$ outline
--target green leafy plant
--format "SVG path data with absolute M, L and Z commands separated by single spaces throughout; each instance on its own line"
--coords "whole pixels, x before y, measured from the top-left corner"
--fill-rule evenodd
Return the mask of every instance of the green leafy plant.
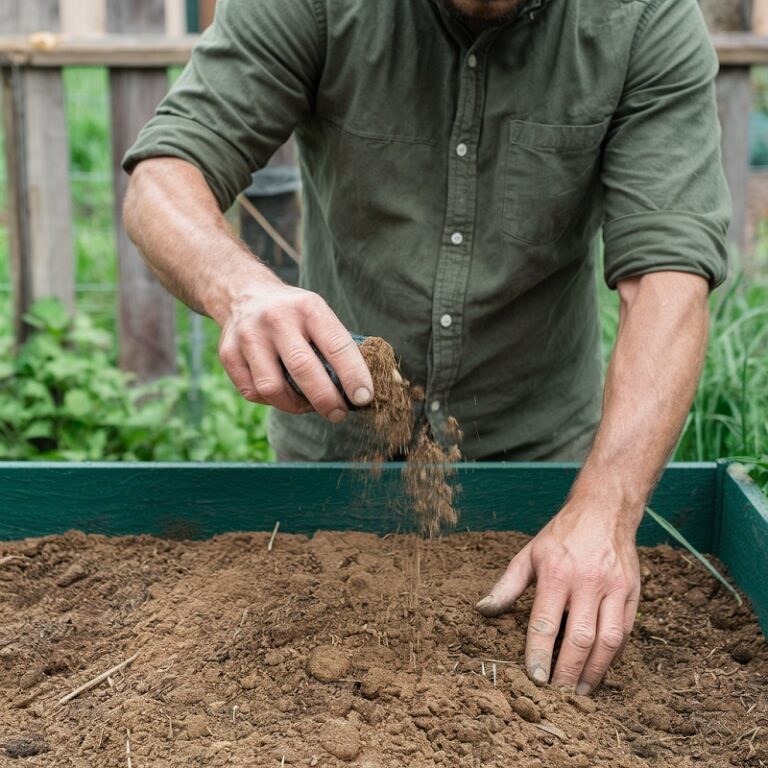
M 53 460 L 88 461 L 115 460 L 170 461 L 264 461 L 273 458 L 266 437 L 265 421 L 266 409 L 246 402 L 222 374 L 204 377 L 198 391 L 193 391 L 188 377 L 171 377 L 140 387 L 131 376 L 119 370 L 113 359 L 113 338 L 81 314 L 73 319 L 59 301 L 48 299 L 36 303 L 24 319 L 36 330 L 15 357 L 3 353 L 0 365 L 0 460 Z M 192 407 L 193 395 L 205 403 L 200 419 L 195 419 Z

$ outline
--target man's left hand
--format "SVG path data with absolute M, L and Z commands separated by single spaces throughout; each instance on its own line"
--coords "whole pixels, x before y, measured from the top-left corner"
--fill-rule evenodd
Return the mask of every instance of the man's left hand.
M 635 619 L 640 593 L 640 579 L 635 534 L 640 515 L 615 510 L 605 511 L 602 505 L 570 500 L 555 518 L 519 552 L 487 596 L 476 605 L 483 616 L 494 617 L 508 611 L 532 583 L 536 581 L 536 592 L 529 621 L 525 655 L 526 671 L 534 682 L 541 685 L 551 680 L 553 686 L 575 689 L 579 695 L 589 695 L 600 682 L 611 662 L 627 640 Z M 553 651 L 563 618 L 567 615 L 565 630 L 554 672 L 551 676 Z

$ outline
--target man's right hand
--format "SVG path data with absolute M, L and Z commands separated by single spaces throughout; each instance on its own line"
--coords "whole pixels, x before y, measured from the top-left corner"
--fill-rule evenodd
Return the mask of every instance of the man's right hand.
M 317 294 L 281 283 L 276 279 L 258 290 L 232 301 L 222 325 L 219 347 L 220 358 L 229 376 L 242 395 L 251 402 L 267 404 L 289 413 L 298 414 L 316 411 L 333 424 L 345 420 L 348 410 L 346 403 L 309 343 L 313 342 L 337 374 L 347 396 L 353 404 L 364 407 L 372 400 L 373 384 L 370 372 L 354 340 L 324 300 Z M 307 399 L 300 397 L 286 381 L 280 360 Z

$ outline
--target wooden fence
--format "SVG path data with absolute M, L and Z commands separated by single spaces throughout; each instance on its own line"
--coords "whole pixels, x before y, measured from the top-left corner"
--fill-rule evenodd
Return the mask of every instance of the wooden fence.
M 75 287 L 71 200 L 68 171 L 69 148 L 61 69 L 73 66 L 96 66 L 109 68 L 110 78 L 118 272 L 120 365 L 145 381 L 173 371 L 176 354 L 174 301 L 155 281 L 127 237 L 119 214 L 127 182 L 118 162 L 167 90 L 167 68 L 186 63 L 196 38 L 192 36 L 168 37 L 165 16 L 169 0 L 93 0 L 105 4 L 106 37 L 74 37 L 59 35 L 61 11 L 70 0 L 4 0 L 0 8 L 0 55 L 8 178 L 8 209 L 4 217 L 8 225 L 13 283 L 15 331 L 19 340 L 25 332 L 21 318 L 29 304 L 41 297 L 56 296 L 74 309 Z M 731 236 L 734 245 L 745 250 L 749 158 L 748 137 L 751 106 L 751 67 L 768 64 L 768 36 L 745 33 L 712 35 L 721 61 L 718 89 L 725 167 L 736 211 Z M 201 0 L 197 10 L 204 21 L 211 16 L 212 0 Z

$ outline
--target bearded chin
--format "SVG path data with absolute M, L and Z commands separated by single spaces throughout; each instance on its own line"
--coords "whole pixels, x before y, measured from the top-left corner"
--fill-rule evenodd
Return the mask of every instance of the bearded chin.
M 513 7 L 509 10 L 501 14 L 495 13 L 489 8 L 484 13 L 482 7 L 474 12 L 469 12 L 458 5 L 459 0 L 437 0 L 450 15 L 464 22 L 471 22 L 476 29 L 478 26 L 491 28 L 505 24 L 517 18 L 519 12 L 520 0 L 514 3 Z

